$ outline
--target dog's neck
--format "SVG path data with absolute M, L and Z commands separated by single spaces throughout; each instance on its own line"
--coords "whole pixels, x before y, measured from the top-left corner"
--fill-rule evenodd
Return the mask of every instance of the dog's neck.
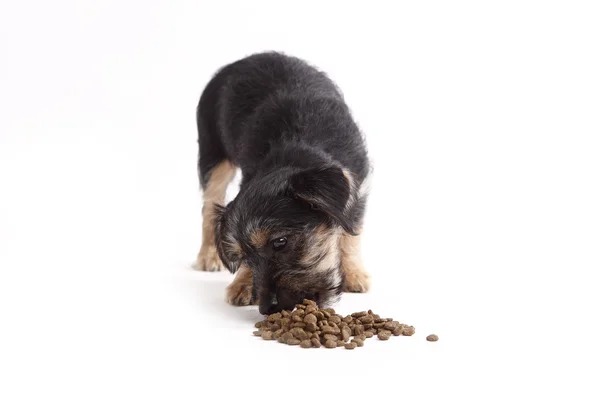
M 289 142 L 273 145 L 260 165 L 258 169 L 261 173 L 268 173 L 276 169 L 287 168 L 303 170 L 301 169 L 324 167 L 331 166 L 336 164 L 330 155 L 321 149 L 299 141 Z

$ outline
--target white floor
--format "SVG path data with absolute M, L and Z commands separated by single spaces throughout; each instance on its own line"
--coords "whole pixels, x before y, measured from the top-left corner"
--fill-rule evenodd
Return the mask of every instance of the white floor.
M 598 398 L 598 343 L 600 187 L 598 96 L 599 91 L 596 10 L 517 3 L 493 10 L 454 5 L 412 6 L 399 11 L 348 7 L 331 31 L 306 30 L 302 22 L 315 14 L 304 7 L 293 24 L 275 18 L 278 35 L 271 30 L 264 8 L 245 7 L 229 24 L 240 28 L 232 37 L 211 35 L 223 22 L 226 5 L 211 11 L 192 2 L 143 3 L 128 1 L 88 8 L 81 3 L 37 3 L 35 12 L 17 3 L 0 26 L 9 34 L 6 62 L 0 63 L 2 116 L 0 120 L 0 399 L 213 399 L 230 395 L 245 398 L 306 398 L 310 395 L 424 399 L 457 398 L 469 399 Z M 232 277 L 226 273 L 200 273 L 190 269 L 200 242 L 200 196 L 195 170 L 196 154 L 194 109 L 200 90 L 216 67 L 248 52 L 269 48 L 284 49 L 322 66 L 339 82 L 368 138 L 375 171 L 363 245 L 364 260 L 374 279 L 371 293 L 345 295 L 336 309 L 343 314 L 367 308 L 416 326 L 416 335 L 382 342 L 372 338 L 359 350 L 300 349 L 252 337 L 253 323 L 261 318 L 255 307 L 235 308 L 224 303 L 224 288 Z M 322 39 L 342 30 L 352 36 L 335 47 Z M 437 344 L 424 341 L 430 332 L 440 335 Z

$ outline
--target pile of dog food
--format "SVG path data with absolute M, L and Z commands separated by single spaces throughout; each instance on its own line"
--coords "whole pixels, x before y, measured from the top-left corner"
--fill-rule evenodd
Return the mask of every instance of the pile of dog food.
M 381 340 L 387 340 L 392 336 L 412 336 L 415 332 L 415 328 L 401 323 L 390 318 L 382 318 L 370 310 L 366 311 L 353 313 L 345 317 L 335 313 L 335 310 L 330 308 L 320 309 L 314 301 L 304 299 L 303 304 L 298 304 L 293 311 L 281 311 L 267 316 L 264 321 L 257 322 L 255 326 L 258 330 L 254 332 L 254 336 L 260 336 L 265 340 L 273 340 L 290 345 L 299 345 L 303 348 L 319 347 L 323 346 L 327 348 L 345 347 L 347 349 L 354 349 L 363 346 L 366 339 L 376 336 Z

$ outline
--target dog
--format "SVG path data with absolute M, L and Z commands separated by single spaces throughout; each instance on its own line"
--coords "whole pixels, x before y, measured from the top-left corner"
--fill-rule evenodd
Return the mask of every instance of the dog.
M 222 67 L 204 88 L 197 109 L 198 141 L 198 173 L 203 194 L 202 219 L 202 242 L 195 266 L 201 271 L 217 271 L 226 268 L 236 276 L 226 290 L 226 300 L 233 305 L 259 305 L 260 314 L 269 314 L 285 309 L 291 309 L 304 299 L 314 300 L 322 308 L 336 303 L 343 292 L 367 292 L 370 285 L 370 276 L 364 269 L 360 252 L 360 239 L 368 196 L 367 183 L 371 168 L 365 140 L 339 88 L 326 74 L 301 59 L 277 52 L 266 52 L 251 55 Z M 226 189 L 236 173 L 238 167 L 242 176 L 238 194 L 229 204 L 224 205 Z

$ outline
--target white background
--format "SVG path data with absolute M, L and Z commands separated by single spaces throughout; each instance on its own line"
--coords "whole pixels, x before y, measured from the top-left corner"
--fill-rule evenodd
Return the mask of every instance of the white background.
M 0 399 L 189 399 L 336 396 L 434 399 L 559 398 L 598 399 L 599 391 L 598 269 L 600 265 L 600 14 L 595 2 L 570 1 L 306 2 L 150 1 L 2 1 L 0 23 Z M 254 338 L 252 324 L 261 318 L 255 308 L 233 308 L 224 302 L 224 287 L 233 278 L 227 273 L 202 273 L 190 270 L 200 243 L 201 200 L 196 173 L 195 106 L 203 88 L 218 67 L 254 52 L 274 49 L 300 56 L 326 71 L 340 85 L 367 139 L 375 170 L 363 245 L 364 260 L 374 280 L 368 295 L 346 295 L 336 309 L 343 314 L 367 308 L 416 326 L 416 336 L 380 342 L 373 338 L 357 350 L 304 350 Z M 429 344 L 423 337 L 436 332 L 441 341 Z

